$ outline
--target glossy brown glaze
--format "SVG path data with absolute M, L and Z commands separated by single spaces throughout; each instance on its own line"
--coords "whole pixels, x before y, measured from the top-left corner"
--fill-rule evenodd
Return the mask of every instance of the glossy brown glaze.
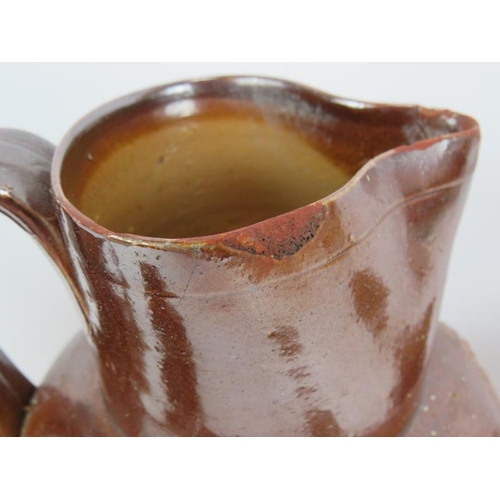
M 468 344 L 462 340 L 452 330 L 441 324 L 430 354 L 417 410 L 404 433 L 408 437 L 431 436 L 465 436 L 496 437 L 500 436 L 500 405 L 487 377 L 479 365 Z M 407 398 L 413 398 L 416 394 L 408 393 Z
M 420 392 L 408 392 L 406 398 L 409 402 L 417 398 L 415 414 L 399 435 L 408 437 L 425 436 L 500 436 L 500 405 L 485 374 L 478 365 L 467 344 L 452 331 L 441 323 L 438 327 L 422 381 Z M 22 430 L 23 436 L 121 436 L 104 405 L 100 391 L 97 358 L 81 333 L 71 343 L 54 366 L 38 391 Z M 328 412 L 310 413 L 310 435 L 335 434 L 340 431 Z
M 103 401 L 100 382 L 95 354 L 90 347 L 82 332 L 70 342 L 51 369 L 41 387 L 38 388 L 31 402 L 29 411 L 23 425 L 22 435 L 31 436 L 121 436 L 119 430 L 110 418 Z
M 12 219 L 38 240 L 65 276 L 76 294 L 73 266 L 69 259 L 57 217 L 56 202 L 52 191 L 50 175 L 52 158 L 54 153 L 54 146 L 42 139 L 32 134 L 18 130 L 0 129 L 0 211 Z
M 25 413 L 25 409 L 29 402 L 35 388 L 17 369 L 10 361 L 4 353 L 0 349 L 0 437 L 9 437 L 18 436 L 21 430 L 21 423 Z
M 100 377 L 93 387 L 101 386 L 104 404 L 95 412 L 107 411 L 117 433 L 130 435 L 227 436 L 307 436 L 398 435 L 404 430 L 418 406 L 418 393 L 435 334 L 450 249 L 475 163 L 479 138 L 477 124 L 470 118 L 447 111 L 365 104 L 343 100 L 291 83 L 261 78 L 235 77 L 175 84 L 128 96 L 97 110 L 74 127 L 57 149 L 52 169 L 52 185 L 57 203 L 57 213 L 89 327 L 88 338 L 95 349 Z M 215 235 L 172 239 L 119 232 L 101 226 L 78 209 L 86 179 L 96 175 L 103 147 L 120 148 L 164 122 L 164 116 L 181 120 L 213 106 L 213 98 L 232 101 L 240 114 L 248 103 L 250 120 L 256 116 L 294 131 L 352 178 L 343 187 L 316 201 L 248 226 Z M 57 433 L 62 424 L 44 432 L 42 411 L 55 412 L 60 400 L 71 406 L 67 389 L 58 391 L 57 367 L 54 381 L 36 397 L 41 410 L 33 409 L 24 432 L 28 434 Z M 103 137 L 112 145 L 102 145 Z
M 39 241 L 66 277 L 77 294 L 73 277 L 73 267 L 69 260 L 56 214 L 56 205 L 50 182 L 50 171 L 54 147 L 43 139 L 23 131 L 0 129 L 0 211 L 11 218 Z M 24 410 L 34 389 L 27 379 L 18 371 L 0 350 L 0 435 L 18 435 Z

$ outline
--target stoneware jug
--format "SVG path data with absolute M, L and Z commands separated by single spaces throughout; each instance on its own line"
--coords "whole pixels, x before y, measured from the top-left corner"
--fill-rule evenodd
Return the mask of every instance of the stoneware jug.
M 4 435 L 249 436 L 497 435 L 499 427 L 499 405 L 485 377 L 462 341 L 437 322 L 452 242 L 475 164 L 479 140 L 478 124 L 471 118 L 450 111 L 363 103 L 339 98 L 291 82 L 247 76 L 190 81 L 162 86 L 123 97 L 92 112 L 73 127 L 57 148 L 29 133 L 11 130 L 0 131 L 0 209 L 38 240 L 66 276 L 86 319 L 87 329 L 68 346 L 37 391 L 3 355 L 0 359 L 0 433 Z

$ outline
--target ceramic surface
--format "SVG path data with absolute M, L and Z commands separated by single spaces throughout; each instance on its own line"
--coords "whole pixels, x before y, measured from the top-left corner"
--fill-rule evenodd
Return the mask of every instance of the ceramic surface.
M 230 77 L 173 84 L 124 97 L 88 115 L 67 134 L 52 159 L 52 146 L 28 134 L 2 130 L 0 137 L 0 208 L 39 239 L 69 280 L 88 323 L 87 338 L 96 353 L 97 379 L 88 367 L 95 404 L 109 417 L 106 423 L 94 423 L 92 412 L 82 404 L 73 410 L 89 417 L 86 426 L 101 434 L 188 436 L 306 436 L 397 435 L 405 431 L 419 404 L 419 390 L 434 339 L 450 250 L 477 156 L 479 133 L 475 120 L 449 111 L 361 103 L 333 97 L 293 83 L 254 77 Z M 113 146 L 120 142 L 114 131 L 121 127 L 142 135 L 150 133 L 139 117 L 143 113 L 182 120 L 202 110 L 204 100 L 217 98 L 252 105 L 267 124 L 275 120 L 308 138 L 328 158 L 334 159 L 350 181 L 324 198 L 244 227 L 210 236 L 170 238 L 111 231 L 78 209 L 78 188 L 92 174 L 79 165 L 99 160 L 93 148 L 102 138 Z M 53 421 L 58 409 L 70 403 L 60 398 L 64 383 L 61 379 L 50 393 L 46 388 L 36 396 L 25 433 L 65 434 L 69 423 L 63 418 Z
M 438 328 L 425 371 L 421 391 L 408 393 L 406 398 L 419 400 L 414 414 L 400 434 L 407 437 L 480 436 L 500 436 L 500 406 L 487 378 L 478 365 L 467 344 L 459 339 L 455 333 L 441 324 Z M 101 395 L 96 356 L 81 332 L 67 347 L 36 394 L 22 430 L 22 436 L 99 436 L 114 437 L 123 435 L 120 428 L 113 421 L 105 406 Z

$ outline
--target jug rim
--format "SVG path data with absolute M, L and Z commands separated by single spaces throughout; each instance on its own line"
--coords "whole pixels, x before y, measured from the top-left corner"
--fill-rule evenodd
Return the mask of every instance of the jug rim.
M 278 223 L 282 219 L 303 211 L 310 207 L 335 202 L 348 193 L 375 168 L 376 164 L 383 160 L 402 152 L 427 149 L 442 141 L 462 137 L 480 137 L 479 123 L 470 116 L 443 108 L 428 108 L 417 105 L 390 104 L 357 100 L 334 95 L 297 82 L 274 77 L 250 75 L 230 75 L 181 80 L 148 88 L 124 95 L 99 106 L 82 117 L 68 130 L 55 150 L 51 173 L 51 182 L 56 201 L 76 223 L 90 232 L 118 243 L 129 246 L 138 246 L 162 249 L 168 248 L 181 250 L 198 249 L 213 245 L 223 238 L 234 235 L 248 229 L 254 229 L 271 221 Z M 439 116 L 460 125 L 460 129 L 395 147 L 374 156 L 366 161 L 343 186 L 322 198 L 310 203 L 258 222 L 225 232 L 201 236 L 176 238 L 156 237 L 132 233 L 114 231 L 100 224 L 85 214 L 72 203 L 65 194 L 61 180 L 61 176 L 66 155 L 76 139 L 84 135 L 117 112 L 149 103 L 156 105 L 168 103 L 170 99 L 197 97 L 197 87 L 207 84 L 225 86 L 231 88 L 279 87 L 283 92 L 292 91 L 350 110 L 363 110 L 388 109 L 401 113 L 412 113 L 416 116 L 427 118 Z M 231 97 L 229 93 L 225 97 Z

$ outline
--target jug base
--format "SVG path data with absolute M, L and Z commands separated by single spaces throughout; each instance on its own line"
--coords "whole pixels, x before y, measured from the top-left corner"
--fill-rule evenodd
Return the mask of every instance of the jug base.
M 459 338 L 457 334 L 444 325 L 440 325 L 431 351 L 420 394 L 408 396 L 420 398 L 417 410 L 401 435 L 410 437 L 425 436 L 500 436 L 500 404 L 488 380 L 467 343 Z M 54 366 L 30 403 L 22 432 L 22 436 L 120 436 L 121 432 L 111 419 L 103 402 L 95 357 L 83 334 L 80 333 L 72 340 Z

